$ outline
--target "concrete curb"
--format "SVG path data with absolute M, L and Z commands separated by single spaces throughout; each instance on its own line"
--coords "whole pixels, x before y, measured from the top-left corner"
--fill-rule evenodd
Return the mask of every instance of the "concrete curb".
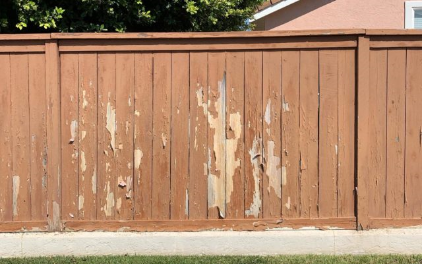
M 66 233 L 28 233 L 0 234 L 0 257 L 19 257 L 52 256 L 58 255 L 65 256 L 121 255 L 126 254 L 135 255 L 268 255 L 291 254 L 330 254 L 334 255 L 349 254 L 422 254 L 422 229 L 387 229 L 356 232 L 358 231 L 330 230 L 325 231 L 315 230 L 290 230 L 255 232 L 224 232 L 220 231 L 204 232 L 184 232 L 176 233 L 171 232 L 149 233 L 82 232 Z

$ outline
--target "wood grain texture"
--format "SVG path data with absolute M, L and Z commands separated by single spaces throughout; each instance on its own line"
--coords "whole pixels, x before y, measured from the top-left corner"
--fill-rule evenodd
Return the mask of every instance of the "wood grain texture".
M 11 125 L 12 119 L 11 111 L 12 113 L 11 102 L 11 91 L 10 58 L 10 54 L 0 54 L 0 64 L 2 69 L 0 73 L 0 120 L 3 120 L 0 123 L 0 146 L 2 150 L 0 153 L 0 180 L 2 183 L 0 186 L 0 222 L 5 221 L 12 221 L 13 213 L 12 206 L 13 200 L 12 195 L 12 179 L 13 175 L 12 170 L 12 132 Z
M 320 63 L 320 102 L 319 153 L 319 203 L 319 217 L 333 217 L 337 215 L 337 192 L 338 176 L 337 172 L 338 166 L 338 111 L 338 52 L 335 50 L 321 50 L 319 55 Z
M 116 149 L 116 55 L 111 53 L 98 53 L 98 133 L 98 153 L 97 188 L 97 220 L 115 219 L 116 192 L 117 184 L 116 161 L 115 157 Z
M 245 57 L 244 52 L 227 52 L 226 63 L 227 70 L 226 83 L 227 87 L 226 92 L 227 99 L 226 108 L 227 109 L 226 116 L 226 219 L 235 219 L 244 218 L 244 157 L 244 77 L 245 79 L 244 70 Z
M 47 145 L 46 122 L 46 96 L 45 85 L 46 81 L 45 64 L 45 54 L 28 54 L 28 66 L 29 74 L 28 78 L 29 86 L 30 134 L 30 152 L 31 162 L 30 166 L 31 174 L 31 185 L 30 189 L 31 193 L 31 220 L 47 220 Z
M 282 215 L 286 218 L 298 218 L 300 214 L 300 189 L 299 166 L 299 126 L 300 122 L 299 113 L 300 106 L 299 91 L 300 55 L 298 51 L 282 51 L 282 81 L 282 156 L 282 178 Z
M 208 155 L 208 143 L 207 138 L 208 124 L 207 120 L 208 114 L 208 95 L 207 90 L 208 76 L 207 72 L 208 56 L 206 52 L 191 52 L 190 55 L 190 139 L 189 146 L 190 150 L 189 173 L 189 189 L 188 193 L 189 205 L 189 219 L 206 219 L 208 210 L 207 199 Z
M 11 124 L 12 134 L 12 168 L 13 176 L 12 180 L 13 184 L 13 221 L 28 221 L 31 217 L 31 200 L 30 188 L 31 184 L 30 171 L 30 122 L 29 99 L 28 74 L 29 74 L 28 63 L 28 54 L 10 54 L 11 76 L 11 98 L 12 110 L 11 114 L 12 120 Z
M 134 53 L 118 53 L 116 56 L 116 139 L 116 164 L 117 182 L 115 182 L 116 190 L 116 212 L 115 219 L 128 220 L 133 219 L 133 183 L 134 139 Z
M 225 195 L 226 177 L 226 136 L 225 132 L 226 122 L 226 92 L 227 88 L 226 83 L 226 54 L 223 52 L 208 52 L 208 110 L 208 172 L 208 218 L 213 219 L 224 218 L 226 210 L 226 199 Z
M 389 50 L 388 55 L 387 106 L 387 153 L 386 162 L 387 166 L 386 195 L 386 218 L 404 218 L 404 188 L 405 152 L 406 120 L 406 55 L 407 51 L 403 48 L 398 50 Z
M 63 171 L 61 181 L 63 186 L 67 186 L 62 191 L 61 211 L 63 220 L 78 219 L 79 175 L 79 131 L 78 127 L 79 121 L 79 76 L 79 58 L 78 54 L 63 54 L 61 57 L 61 94 L 61 132 L 62 136 L 61 143 L 61 158 Z
M 338 190 L 338 217 L 352 217 L 356 214 L 354 213 L 355 203 L 354 191 L 355 183 L 355 140 L 355 81 L 355 50 L 340 50 L 338 53 L 338 65 L 339 69 L 338 78 L 338 160 L 338 182 L 337 186 Z
M 422 52 L 419 50 L 408 49 L 407 54 L 406 102 L 406 125 L 405 180 L 405 218 L 420 218 L 422 214 L 422 194 L 419 187 L 422 185 L 422 178 L 421 174 L 422 170 L 422 163 L 420 162 L 422 158 L 422 131 L 421 127 L 422 121 L 422 115 L 420 114 L 422 110 L 422 104 L 420 104 L 420 98 L 422 98 L 422 91 L 420 88 L 422 84 L 422 76 L 420 73 L 422 66 Z
M 299 144 L 300 154 L 300 189 L 301 205 L 300 216 L 303 218 L 318 218 L 318 202 L 319 196 L 318 191 L 319 187 L 318 182 L 318 166 L 319 162 L 318 157 L 319 133 L 318 129 L 319 113 L 319 60 L 318 51 L 300 51 L 300 114 Z
M 368 188 L 369 176 L 369 150 L 368 146 L 370 121 L 369 114 L 369 108 L 370 102 L 369 98 L 370 80 L 369 67 L 370 69 L 370 58 L 369 60 L 370 52 L 369 44 L 370 42 L 368 37 L 359 37 L 358 53 L 357 58 L 358 68 L 357 102 L 357 112 L 358 116 L 357 123 L 357 184 L 357 229 L 367 229 L 369 225 L 369 216 L 368 218 L 369 210 Z
M 171 136 L 170 132 L 171 110 L 171 76 L 172 70 L 171 57 L 171 53 L 154 53 L 154 74 L 153 103 L 154 107 L 153 120 L 153 167 L 152 190 L 152 219 L 170 219 L 170 151 L 171 143 L 170 145 Z
M 369 112 L 371 123 L 370 129 L 369 148 L 371 149 L 369 175 L 370 175 L 369 186 L 369 216 L 378 218 L 385 217 L 386 163 L 386 118 L 387 114 L 386 109 L 387 81 L 387 50 L 372 50 L 370 56 L 370 84 L 371 88 L 369 92 L 370 103 Z
M 245 198 L 245 218 L 262 218 L 262 211 L 263 193 L 262 186 L 263 180 L 263 172 L 262 168 L 263 158 L 263 131 L 263 121 L 262 117 L 263 113 L 263 54 L 260 50 L 255 52 L 245 52 L 245 103 L 245 147 L 244 158 L 245 166 L 245 188 L 244 192 Z M 277 61 L 280 65 L 280 60 Z
M 282 166 L 282 139 L 283 133 L 281 128 L 282 114 L 282 83 L 281 79 L 282 73 L 281 51 L 263 51 L 263 93 L 262 114 L 263 152 L 264 169 L 262 194 L 263 200 L 263 218 L 280 217 L 282 208 L 282 198 L 283 170 L 285 173 L 285 166 Z
M 190 78 L 189 73 L 189 53 L 172 53 L 171 94 L 171 140 L 170 138 L 171 151 L 171 219 L 178 219 L 176 220 L 188 219 L 189 214 L 188 211 L 188 187 L 189 165 L 189 103 L 189 82 Z
M 85 53 L 79 55 L 79 119 L 78 130 L 79 146 L 79 190 L 78 205 L 79 213 L 78 218 L 82 220 L 92 220 L 96 219 L 96 204 L 97 182 L 97 132 L 97 98 L 98 94 L 97 85 L 97 53 Z
M 134 173 L 135 201 L 134 209 L 135 219 L 151 219 L 152 178 L 153 166 L 152 161 L 153 153 L 153 55 L 150 53 L 135 54 L 135 103 L 134 140 L 135 150 Z

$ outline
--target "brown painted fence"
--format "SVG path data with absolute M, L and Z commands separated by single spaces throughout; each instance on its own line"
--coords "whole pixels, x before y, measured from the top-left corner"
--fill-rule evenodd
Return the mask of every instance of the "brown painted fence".
M 212 229 L 263 230 L 281 227 L 305 227 L 363 229 L 391 226 L 422 225 L 422 114 L 422 74 L 422 33 L 418 31 L 386 31 L 344 30 L 338 31 L 286 32 L 85 34 L 0 35 L 0 231 L 83 230 L 187 231 Z

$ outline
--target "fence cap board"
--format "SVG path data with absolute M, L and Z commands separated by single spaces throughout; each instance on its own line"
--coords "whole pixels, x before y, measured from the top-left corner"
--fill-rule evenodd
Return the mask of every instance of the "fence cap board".
M 301 30 L 295 31 L 251 31 L 221 32 L 188 32 L 172 33 L 168 32 L 162 33 L 142 33 L 144 32 L 136 33 L 51 33 L 51 38 L 54 39 L 178 39 L 211 38 L 247 38 L 270 37 L 308 36 L 335 35 L 349 35 L 364 34 L 366 30 L 360 29 L 348 29 L 344 30 L 338 29 L 340 30 L 313 30 L 305 31 Z
M 0 34 L 0 40 L 46 40 L 51 39 L 51 37 L 49 33 L 44 33 L 46 34 Z
M 414 29 L 370 29 L 366 30 L 366 35 L 370 36 L 383 35 L 422 35 L 422 30 Z

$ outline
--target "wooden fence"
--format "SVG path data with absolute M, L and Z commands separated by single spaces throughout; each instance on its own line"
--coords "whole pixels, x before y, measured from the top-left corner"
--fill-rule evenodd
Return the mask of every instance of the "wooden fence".
M 117 231 L 190 231 L 215 229 L 230 230 L 263 230 L 286 227 L 293 228 L 312 226 L 323 228 L 365 229 L 382 227 L 422 225 L 422 114 L 422 89 L 422 31 L 343 30 L 331 31 L 205 33 L 51 34 L 31 35 L 0 35 L 0 231 L 112 230 Z

